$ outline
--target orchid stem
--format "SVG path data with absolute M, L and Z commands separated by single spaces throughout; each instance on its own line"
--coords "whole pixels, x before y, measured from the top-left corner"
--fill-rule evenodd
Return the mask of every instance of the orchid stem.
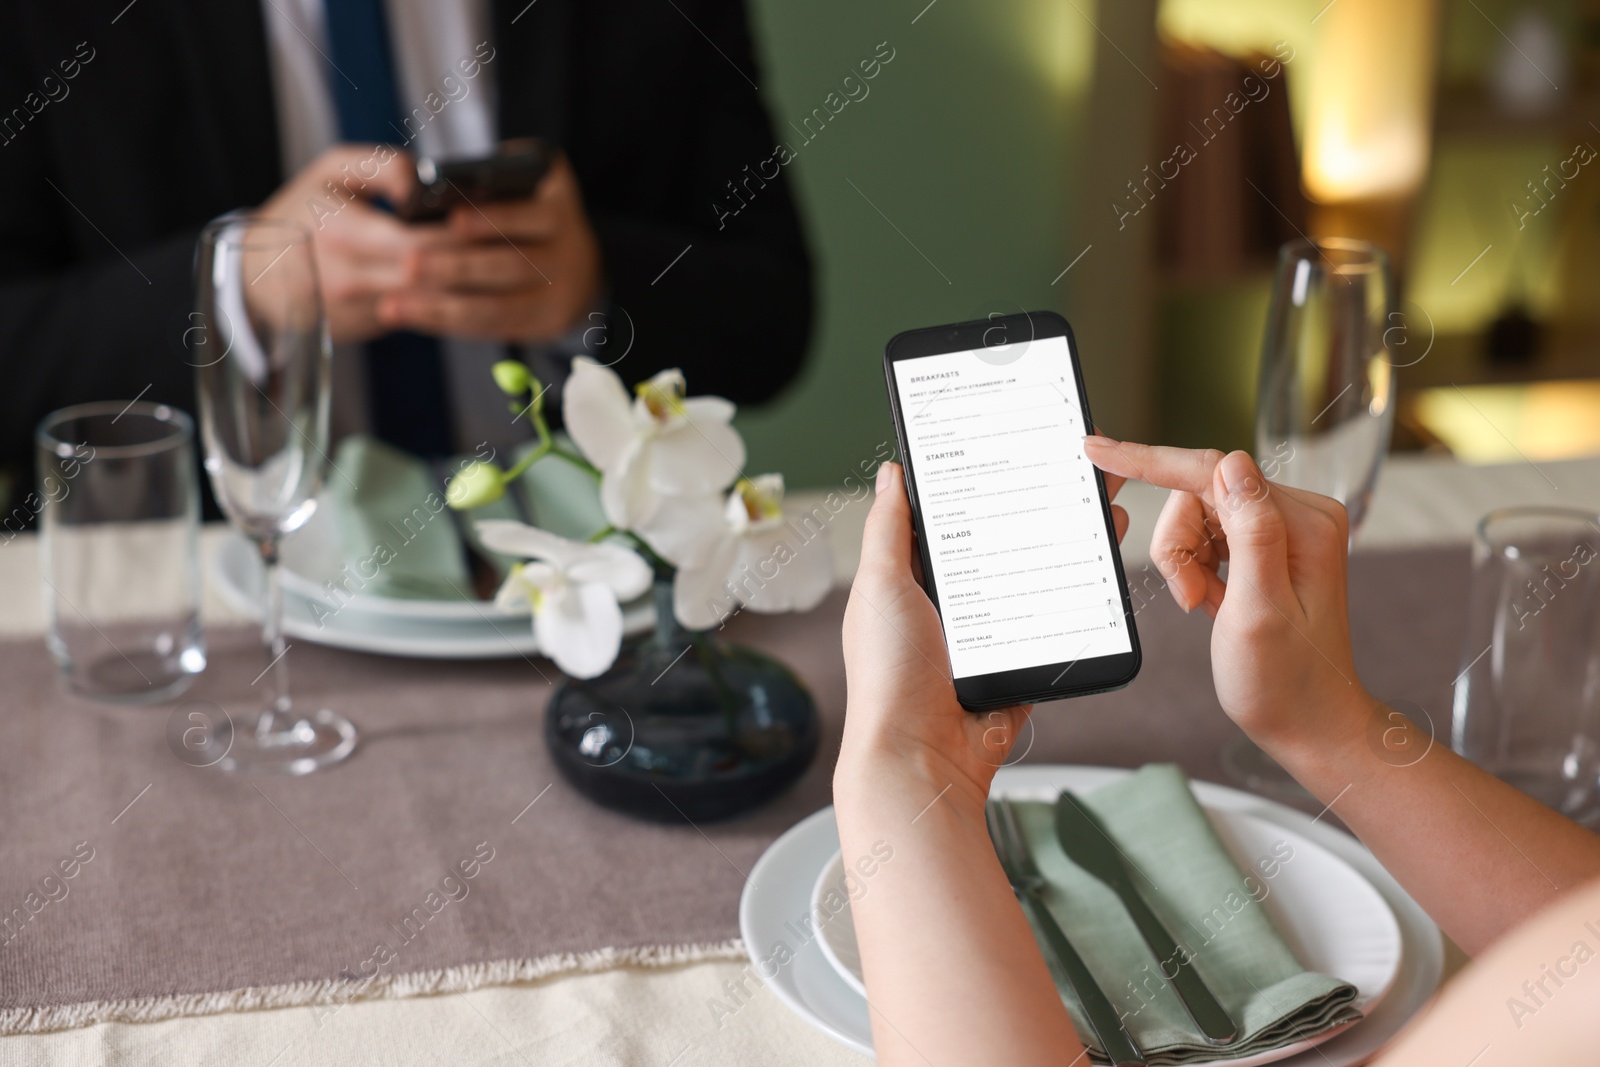
M 582 470 L 598 481 L 601 477 L 601 472 L 582 457 L 556 444 L 546 421 L 541 411 L 533 410 L 530 419 L 538 437 L 538 444 L 508 470 L 504 471 L 502 477 L 507 482 L 517 479 L 534 463 L 549 455 L 558 457 Z
M 601 480 L 602 474 L 598 469 L 578 455 L 566 449 L 552 444 L 548 451 L 550 455 L 561 459 L 585 472 L 597 481 Z
M 550 452 L 551 446 L 547 441 L 528 452 L 515 464 L 509 469 L 502 473 L 502 479 L 508 483 L 517 479 L 534 463 Z
M 657 574 L 670 574 L 675 572 L 675 568 L 658 554 L 640 537 L 632 531 L 621 530 L 616 532 L 620 532 L 633 543 L 635 547 L 651 566 Z
M 589 543 L 599 543 L 618 532 L 616 528 L 611 525 L 607 525 L 592 535 L 588 539 Z

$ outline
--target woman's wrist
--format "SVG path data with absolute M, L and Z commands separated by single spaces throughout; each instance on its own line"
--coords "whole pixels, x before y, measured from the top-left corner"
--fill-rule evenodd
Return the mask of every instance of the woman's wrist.
M 1312 721 L 1309 727 L 1270 737 L 1254 738 L 1262 749 L 1312 792 L 1317 793 L 1320 778 L 1349 780 L 1349 775 L 1370 760 L 1375 728 L 1381 733 L 1383 705 L 1357 684 L 1351 692 L 1322 710 L 1309 713 Z
M 835 805 L 842 808 L 898 806 L 905 803 L 925 804 L 934 796 L 980 808 L 987 796 L 990 774 L 975 774 L 973 769 L 921 739 L 909 738 L 892 731 L 852 732 L 848 728 L 833 778 Z

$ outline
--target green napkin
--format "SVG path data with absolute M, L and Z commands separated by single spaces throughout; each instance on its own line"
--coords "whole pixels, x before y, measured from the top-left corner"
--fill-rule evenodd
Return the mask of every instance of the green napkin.
M 327 483 L 326 502 L 331 509 L 345 560 L 345 583 L 364 595 L 409 599 L 459 600 L 471 596 L 471 582 L 455 523 L 444 504 L 444 493 L 428 463 L 370 437 L 355 434 L 341 441 Z
M 1139 870 L 1133 873 L 1141 893 L 1174 937 L 1193 956 L 1193 966 L 1240 1027 L 1240 1037 L 1227 1046 L 1212 1046 L 1197 1030 L 1114 892 L 1069 861 L 1056 839 L 1052 804 L 1014 801 L 1019 820 L 1039 867 L 1049 882 L 1047 905 L 1098 981 L 1154 1067 L 1242 1057 L 1290 1044 L 1362 1017 L 1354 1005 L 1358 990 L 1347 982 L 1303 968 L 1258 902 L 1271 892 L 1271 875 L 1292 858 L 1292 849 L 1252 858 L 1256 869 L 1242 873 L 1227 852 L 1176 765 L 1149 765 L 1124 779 L 1080 797 Z M 1049 963 L 1080 1036 L 1093 1033 L 1065 977 Z M 1104 1063 L 1100 1049 L 1091 1048 L 1091 1056 Z
M 461 515 L 452 515 L 444 506 L 444 493 L 431 464 L 368 436 L 353 435 L 344 439 L 336 452 L 324 502 L 332 511 L 346 568 L 337 584 L 354 593 L 404 599 L 460 600 L 472 597 L 471 582 L 462 542 L 463 531 L 479 552 L 504 574 L 515 561 L 482 548 L 473 525 L 483 519 L 522 519 L 521 514 L 509 496 Z M 583 541 L 606 525 L 593 476 L 559 459 L 547 458 L 533 464 L 520 478 L 520 488 L 534 523 L 560 535 Z M 462 456 L 445 463 L 446 474 L 459 470 L 474 457 Z

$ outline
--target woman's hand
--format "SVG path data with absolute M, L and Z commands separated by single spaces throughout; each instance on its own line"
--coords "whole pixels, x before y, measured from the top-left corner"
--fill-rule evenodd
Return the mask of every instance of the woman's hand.
M 1188 611 L 1198 606 L 1214 619 L 1212 662 L 1217 696 L 1230 717 L 1269 752 L 1311 748 L 1364 731 L 1376 705 L 1358 680 L 1351 651 L 1346 592 L 1348 521 L 1343 505 L 1329 498 L 1269 482 L 1247 453 L 1191 450 L 1120 442 L 1096 435 L 1086 439 L 1086 454 L 1101 470 L 1173 490 L 1152 537 L 1151 555 L 1179 606 Z M 1228 561 L 1227 582 L 1217 571 Z
M 849 707 L 836 781 L 836 795 L 870 783 L 897 786 L 912 778 L 941 790 L 948 785 L 964 799 L 981 806 L 995 771 L 1003 764 L 1031 711 L 1027 705 L 976 714 L 964 710 L 956 700 L 940 617 L 920 583 L 910 510 L 900 465 L 886 462 L 878 470 L 876 499 L 866 525 L 861 559 L 842 627 Z M 1127 517 L 1121 508 L 1113 508 L 1118 538 L 1126 531 Z M 1107 486 L 1113 496 L 1124 480 L 1113 476 Z
M 1346 589 L 1348 522 L 1342 505 L 1326 497 L 1268 482 L 1247 454 L 1155 447 L 1088 438 L 1085 450 L 1097 467 L 1174 490 L 1155 530 L 1151 552 L 1175 599 L 1187 611 L 1199 606 L 1214 618 L 1212 664 L 1217 695 L 1225 711 L 1304 786 L 1338 815 L 1458 945 L 1475 953 L 1567 890 L 1600 877 L 1600 838 L 1468 762 L 1372 700 L 1357 678 L 1350 646 Z M 1388 736 L 1398 728 L 1411 731 L 1405 748 L 1390 747 Z M 1421 754 L 1398 764 L 1389 757 L 1399 751 Z M 1226 584 L 1217 573 L 1223 560 L 1229 561 Z
M 834 778 L 835 813 L 842 856 L 854 880 L 851 906 L 871 1002 L 875 1050 L 883 1067 L 930 1063 L 923 1050 L 937 1050 L 940 1063 L 1063 1064 L 1084 1059 L 1070 1020 L 999 863 L 985 825 L 984 804 L 995 769 L 1004 761 L 1030 711 L 1025 706 L 973 715 L 956 701 L 939 615 L 917 579 L 911 517 L 900 466 L 886 463 L 878 471 L 877 490 L 842 631 L 849 697 L 844 740 Z M 1119 537 L 1127 516 L 1118 515 Z

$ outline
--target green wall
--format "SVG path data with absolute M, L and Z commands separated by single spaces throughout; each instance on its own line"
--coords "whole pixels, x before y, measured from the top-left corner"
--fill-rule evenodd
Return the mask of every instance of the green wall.
M 815 0 L 805 5 L 754 0 L 752 13 L 764 58 L 763 92 L 779 136 L 832 93 L 884 41 L 895 52 L 862 99 L 846 107 L 804 148 L 792 131 L 785 139 L 799 150 L 786 172 L 795 185 L 819 269 L 819 306 L 810 362 L 802 378 L 773 406 L 741 413 L 739 424 L 749 444 L 751 472 L 782 470 L 791 486 L 835 486 L 892 435 L 881 368 L 883 343 L 902 329 L 980 317 L 992 311 L 1063 307 L 1068 281 L 1051 285 L 1070 259 L 1076 144 L 1080 147 L 1093 48 L 1093 3 L 1042 0 L 895 0 L 891 4 Z

